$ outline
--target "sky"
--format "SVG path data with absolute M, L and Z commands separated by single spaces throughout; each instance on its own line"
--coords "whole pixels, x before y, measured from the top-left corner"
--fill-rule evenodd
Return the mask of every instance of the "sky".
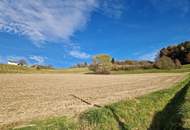
M 29 0 L 0 0 L 0 63 L 5 63 L 9 60 L 14 60 L 25 59 L 30 64 L 34 64 L 51 65 L 55 67 L 67 67 L 86 61 L 90 63 L 93 55 L 100 54 L 108 54 L 119 60 L 131 59 L 132 60 L 153 60 L 161 48 L 185 41 L 190 40 L 190 0 Z

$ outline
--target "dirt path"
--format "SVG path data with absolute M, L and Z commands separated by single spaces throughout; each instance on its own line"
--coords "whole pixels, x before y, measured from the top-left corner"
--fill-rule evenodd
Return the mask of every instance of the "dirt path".
M 2 74 L 0 77 L 0 126 L 11 123 L 20 122 L 28 120 L 37 119 L 41 119 L 46 118 L 52 116 L 60 116 L 64 115 L 68 116 L 72 116 L 81 112 L 93 106 L 86 104 L 72 95 L 74 95 L 87 101 L 93 104 L 104 105 L 123 99 L 138 96 L 154 91 L 166 88 L 177 82 L 183 78 L 185 74 L 141 74 L 119 75 L 94 75 L 72 74 Z

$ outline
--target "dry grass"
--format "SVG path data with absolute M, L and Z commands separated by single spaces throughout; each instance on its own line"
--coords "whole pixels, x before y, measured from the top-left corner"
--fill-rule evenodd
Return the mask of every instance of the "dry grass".
M 11 73 L 22 73 L 26 74 L 37 73 L 43 74 L 46 73 L 44 74 L 48 73 L 52 74 L 53 73 L 86 73 L 91 72 L 87 69 L 89 68 L 68 68 L 62 69 L 64 68 L 56 69 L 39 69 L 28 67 L 20 66 L 10 65 L 4 64 L 0 64 L 0 74 Z
M 6 74 L 0 75 L 0 88 L 1 92 L 0 99 L 0 127 L 7 124 L 18 123 L 28 121 L 35 119 L 44 119 L 48 117 L 57 116 L 75 116 L 81 112 L 93 106 L 88 105 L 70 95 L 73 94 L 93 104 L 103 105 L 118 101 L 123 99 L 128 98 L 139 96 L 147 93 L 159 90 L 164 89 L 181 80 L 186 74 L 167 74 L 161 73 L 163 74 L 142 74 L 120 75 L 94 75 L 72 74 L 10 74 Z

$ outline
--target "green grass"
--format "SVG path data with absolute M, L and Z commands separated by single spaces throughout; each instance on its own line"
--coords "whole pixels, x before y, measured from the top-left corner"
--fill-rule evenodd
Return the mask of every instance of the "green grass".
M 162 128 L 168 128 L 165 130 L 181 130 L 173 128 L 182 128 L 188 130 L 190 127 L 190 90 L 189 86 L 190 76 L 187 77 L 187 78 L 174 86 L 168 89 L 156 92 L 139 97 L 134 99 L 123 101 L 116 103 L 100 108 L 94 108 L 87 111 L 83 113 L 77 119 L 69 119 L 64 117 L 58 118 L 54 118 L 42 121 L 35 121 L 31 122 L 32 125 L 27 126 L 20 128 L 15 129 L 18 130 L 147 130 L 148 128 L 151 130 L 159 130 Z
M 88 68 L 76 68 L 60 69 L 39 69 L 27 67 L 20 66 L 10 65 L 0 64 L 0 73 L 27 73 L 25 74 L 30 73 L 85 73 L 89 72 Z
M 75 123 L 70 119 L 66 117 L 63 117 L 59 118 L 52 118 L 41 121 L 34 121 L 30 123 L 32 124 L 27 124 L 18 126 L 13 129 L 16 130 L 73 130 L 77 128 L 77 124 Z
M 167 104 L 163 110 L 157 113 L 154 117 L 154 119 L 152 123 L 151 128 L 154 130 L 189 130 L 190 128 L 190 81 L 186 86 L 179 91 L 171 101 Z
M 99 129 L 102 130 L 106 130 L 104 128 L 107 123 L 102 123 L 99 118 L 100 118 L 104 117 L 105 121 L 103 122 L 109 122 L 109 124 L 107 126 L 111 127 L 109 129 L 115 130 L 119 130 L 118 127 L 120 127 L 120 129 L 127 130 L 147 130 L 152 125 L 154 118 L 155 115 L 159 112 L 163 111 L 165 107 L 175 95 L 183 87 L 188 83 L 190 79 L 188 77 L 188 79 L 169 89 L 156 92 L 140 97 L 135 99 L 124 101 L 107 106 L 106 106 L 106 110 L 111 112 L 114 115 L 111 117 L 106 114 L 102 113 L 100 117 L 95 115 L 100 115 L 105 108 L 103 109 L 98 109 L 90 110 L 84 114 L 82 119 L 85 120 L 90 123 L 94 122 Z M 116 124 L 113 128 L 110 124 L 115 124 L 115 120 L 116 121 L 118 122 L 116 128 Z M 190 106 L 189 106 L 184 110 L 190 110 Z M 113 122 L 112 123 L 108 120 L 113 120 Z M 188 116 L 186 120 L 190 119 Z M 165 117 L 164 113 L 162 116 Z
M 188 129 L 189 128 L 190 130 L 190 89 L 188 89 L 187 93 L 184 100 L 184 105 L 183 103 L 180 109 L 181 113 L 178 113 L 178 115 L 182 114 L 182 120 L 181 118 L 183 128 Z

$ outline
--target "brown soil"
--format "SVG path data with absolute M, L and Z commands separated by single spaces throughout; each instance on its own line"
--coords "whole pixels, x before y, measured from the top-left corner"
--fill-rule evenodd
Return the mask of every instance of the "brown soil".
M 73 74 L 1 74 L 0 77 L 0 128 L 5 125 L 18 122 L 30 121 L 31 120 L 42 119 L 53 116 L 74 116 L 89 108 L 94 106 L 86 103 L 79 99 L 80 98 L 92 104 L 103 105 L 115 102 L 123 99 L 130 98 L 142 95 L 151 92 L 169 87 L 175 83 L 183 79 L 186 74 L 178 74 L 141 74 L 119 75 L 95 75 Z

